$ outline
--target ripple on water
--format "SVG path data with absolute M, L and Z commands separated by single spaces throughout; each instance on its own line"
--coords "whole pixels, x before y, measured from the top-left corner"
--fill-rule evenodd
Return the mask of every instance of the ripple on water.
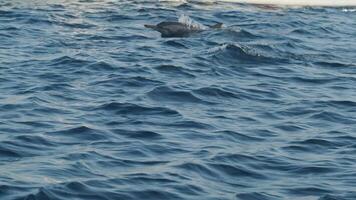
M 128 1 L 62 0 L 56 2 L 44 1 L 0 1 L 0 200 L 47 200 L 180 199 L 205 199 L 280 200 L 284 199 L 343 200 L 354 200 L 356 180 L 355 91 L 355 21 L 352 9 L 328 8 L 274 8 L 232 3 Z M 158 33 L 145 28 L 143 24 L 156 24 L 163 21 L 180 20 L 201 27 L 218 22 L 224 23 L 224 29 L 209 29 L 185 38 L 161 38 Z
M 266 194 L 268 193 L 262 193 L 253 192 L 249 193 L 240 193 L 236 195 L 236 198 L 240 200 L 273 200 L 280 199 L 279 197 L 272 195 Z
M 188 70 L 182 67 L 171 65 L 161 65 L 155 68 L 155 69 L 160 72 L 164 74 L 170 75 L 175 78 L 179 78 L 177 77 L 182 76 L 184 78 L 195 78 L 197 77 L 193 74 L 194 73 L 189 71 L 191 70 Z
M 165 86 L 160 86 L 155 88 L 151 91 L 147 93 L 147 96 L 156 101 L 164 102 L 181 103 L 193 103 L 208 104 L 212 104 L 209 102 L 204 100 L 197 97 L 190 92 L 188 91 L 184 91 L 178 90 Z
M 256 48 L 251 47 L 246 45 L 241 45 L 236 43 L 234 44 L 224 44 L 218 47 L 211 50 L 210 51 L 214 52 L 212 56 L 212 57 L 215 61 L 216 62 L 222 62 L 221 65 L 225 62 L 230 64 L 232 63 L 241 64 L 257 64 L 262 63 L 266 64 L 271 63 L 276 64 L 282 62 L 284 62 L 284 59 L 276 57 L 274 57 L 271 55 L 266 55 L 265 53 L 261 52 Z
M 154 140 L 161 139 L 162 137 L 162 135 L 158 133 L 151 131 L 135 131 L 125 130 L 115 129 L 117 130 L 112 130 L 114 133 L 125 136 L 129 138 L 137 139 L 148 140 Z
M 95 141 L 108 139 L 107 136 L 104 131 L 97 130 L 83 125 L 58 131 L 45 133 L 48 135 L 54 137 L 58 137 L 60 141 L 61 140 L 76 141 Z
M 111 103 L 106 103 L 98 107 L 96 110 L 102 110 L 114 112 L 118 114 L 139 115 L 155 115 L 174 116 L 180 116 L 179 112 L 175 111 L 175 110 L 163 107 L 154 107 L 139 105 L 131 103 L 123 103 L 113 102 Z

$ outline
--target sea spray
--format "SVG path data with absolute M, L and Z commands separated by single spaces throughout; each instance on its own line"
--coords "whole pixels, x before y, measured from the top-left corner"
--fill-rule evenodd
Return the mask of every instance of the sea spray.
M 179 17 L 178 21 L 183 24 L 185 24 L 192 30 L 206 30 L 207 28 L 208 27 L 195 21 L 188 16 L 184 14 L 183 14 Z

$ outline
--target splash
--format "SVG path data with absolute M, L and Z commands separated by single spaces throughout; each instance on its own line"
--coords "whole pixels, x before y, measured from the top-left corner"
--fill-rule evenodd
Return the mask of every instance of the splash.
M 356 12 L 356 9 L 346 9 L 346 8 L 341 11 L 345 12 Z
M 184 24 L 188 26 L 191 30 L 206 30 L 207 28 L 208 27 L 195 21 L 188 16 L 184 14 L 182 14 L 179 18 L 178 20 L 179 22 Z
M 208 51 L 208 54 L 218 53 L 217 52 L 223 51 L 227 48 L 229 44 L 223 44 L 219 46 L 218 46 L 208 49 L 207 53 Z

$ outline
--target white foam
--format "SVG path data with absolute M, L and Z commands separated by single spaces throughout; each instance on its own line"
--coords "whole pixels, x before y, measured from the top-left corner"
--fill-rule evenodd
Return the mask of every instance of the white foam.
M 225 50 L 228 46 L 228 44 L 223 44 L 219 46 L 218 46 L 208 49 L 208 53 L 210 54 L 218 52 Z
M 199 23 L 195 21 L 188 16 L 184 14 L 183 14 L 179 17 L 178 21 L 181 23 L 185 24 L 192 30 L 205 30 L 208 28 L 202 24 Z
M 341 11 L 345 12 L 356 12 L 356 9 L 346 9 L 346 8 Z

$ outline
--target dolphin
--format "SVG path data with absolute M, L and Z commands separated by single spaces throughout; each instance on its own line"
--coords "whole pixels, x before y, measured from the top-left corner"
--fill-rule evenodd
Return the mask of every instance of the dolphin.
M 175 22 L 165 21 L 167 22 L 162 22 L 156 25 L 143 25 L 147 28 L 150 28 L 159 32 L 160 32 L 162 37 L 187 37 L 193 33 L 200 32 L 204 30 L 204 29 L 197 27 L 190 26 L 186 24 L 179 22 Z M 212 26 L 208 26 L 208 27 L 216 29 L 220 28 L 224 25 L 222 23 L 218 23 Z

